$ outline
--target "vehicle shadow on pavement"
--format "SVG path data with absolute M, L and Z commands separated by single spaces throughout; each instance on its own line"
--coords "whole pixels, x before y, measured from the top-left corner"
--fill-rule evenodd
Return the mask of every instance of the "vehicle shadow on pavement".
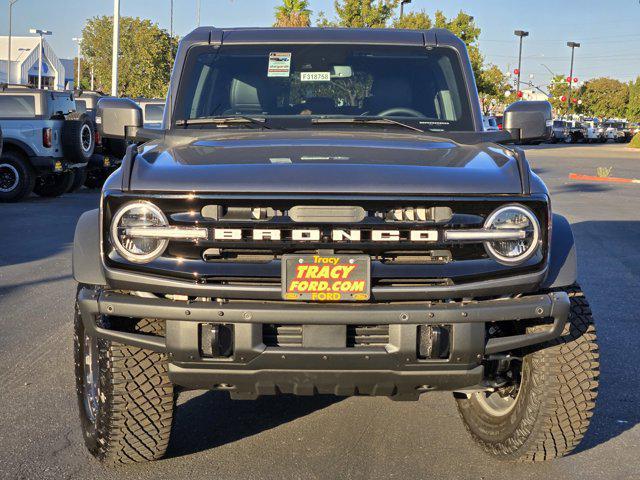
M 640 347 L 637 334 L 637 321 L 640 308 L 640 255 L 638 251 L 638 240 L 640 236 L 640 221 L 586 221 L 572 225 L 576 241 L 579 263 L 579 280 L 592 309 L 597 332 L 600 355 L 600 382 L 594 415 L 589 429 L 583 441 L 574 453 L 584 452 L 616 438 L 640 424 L 640 403 L 637 399 L 637 394 L 640 390 Z
M 328 395 L 320 395 L 311 397 L 288 395 L 260 397 L 256 400 L 231 400 L 226 392 L 207 391 L 178 406 L 166 458 L 174 458 L 207 450 L 258 434 L 330 406 L 346 398 Z
M 567 194 L 584 193 L 601 193 L 610 191 L 616 189 L 610 185 L 602 184 L 596 184 L 576 182 L 574 183 L 569 183 L 558 186 L 551 189 L 551 198 L 555 195 L 569 193 Z
M 0 233 L 5 226 L 8 235 L 0 235 L 0 267 L 16 265 L 40 260 L 58 255 L 72 248 L 75 226 L 79 218 L 84 212 L 99 207 L 99 195 L 94 191 L 84 189 L 76 193 L 64 195 L 58 198 L 43 198 L 34 196 L 18 203 L 0 203 Z

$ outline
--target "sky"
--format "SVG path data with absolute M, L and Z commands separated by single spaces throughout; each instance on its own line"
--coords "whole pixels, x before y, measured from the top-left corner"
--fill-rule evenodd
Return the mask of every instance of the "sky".
M 581 47 L 576 52 L 574 77 L 578 77 L 580 81 L 605 75 L 628 82 L 640 76 L 640 0 L 448 0 L 444 1 L 415 0 L 405 7 L 405 11 L 425 10 L 432 15 L 437 8 L 443 10 L 447 16 L 455 15 L 461 9 L 474 16 L 481 30 L 480 47 L 488 62 L 495 64 L 505 71 L 512 71 L 517 67 L 518 44 L 513 30 L 527 30 L 531 35 L 524 40 L 522 73 L 523 77 L 544 88 L 551 80 L 551 72 L 569 76 L 570 50 L 566 45 L 567 41 L 581 42 Z M 77 47 L 71 38 L 79 36 L 86 20 L 94 16 L 113 14 L 113 0 L 18 0 L 13 9 L 13 35 L 28 35 L 29 27 L 51 30 L 53 35 L 47 38 L 60 58 L 74 57 Z M 274 7 L 281 2 L 277 0 L 174 0 L 174 32 L 182 37 L 196 26 L 196 3 L 201 2 L 201 24 L 222 27 L 251 26 L 271 26 L 274 16 Z M 136 16 L 150 19 L 168 30 L 170 22 L 170 0 L 121 0 L 121 15 Z M 0 35 L 8 35 L 8 0 L 0 0 Z M 323 10 L 332 18 L 333 0 L 310 0 L 311 9 L 316 13 Z

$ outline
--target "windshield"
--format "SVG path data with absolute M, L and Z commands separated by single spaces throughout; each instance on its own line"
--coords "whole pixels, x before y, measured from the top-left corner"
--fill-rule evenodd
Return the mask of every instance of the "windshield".
M 474 130 L 469 101 L 456 50 L 442 47 L 438 48 L 358 45 L 254 45 L 248 46 L 227 46 L 216 50 L 212 47 L 193 47 L 188 54 L 177 101 L 174 122 L 212 117 L 246 116 L 263 117 L 266 122 L 285 119 L 291 124 L 303 122 L 308 126 L 310 117 L 346 118 L 363 117 L 381 117 L 401 119 L 426 131 L 469 131 Z

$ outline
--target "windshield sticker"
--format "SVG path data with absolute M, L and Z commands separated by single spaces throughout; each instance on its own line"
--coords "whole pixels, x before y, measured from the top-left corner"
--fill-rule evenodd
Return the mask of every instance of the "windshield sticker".
M 269 54 L 268 71 L 268 77 L 289 77 L 290 73 L 291 62 L 291 58 L 292 54 L 284 52 L 272 52 Z
M 328 71 L 326 72 L 301 72 L 301 82 L 327 82 L 331 81 L 331 75 Z

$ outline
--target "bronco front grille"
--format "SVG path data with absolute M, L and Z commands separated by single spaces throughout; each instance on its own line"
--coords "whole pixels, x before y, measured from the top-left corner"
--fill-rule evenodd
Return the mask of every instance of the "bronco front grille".
M 107 192 L 103 202 L 103 249 L 107 266 L 202 283 L 258 281 L 279 284 L 281 273 L 281 256 L 287 254 L 315 253 L 320 250 L 353 254 L 368 254 L 371 258 L 372 286 L 403 283 L 409 285 L 422 283 L 450 285 L 540 270 L 546 259 L 548 208 L 546 197 L 415 197 L 401 198 L 350 196 L 284 196 L 280 198 L 264 195 L 140 195 Z M 150 263 L 142 265 L 131 264 L 119 256 L 109 242 L 109 227 L 113 214 L 125 203 L 142 198 L 155 204 L 165 213 L 171 226 L 207 228 L 207 239 L 189 240 L 172 239 L 163 255 Z M 478 229 L 495 209 L 509 203 L 523 203 L 535 213 L 542 228 L 541 252 L 526 263 L 515 267 L 499 265 L 488 256 L 482 243 L 468 243 L 444 240 L 444 230 Z M 338 206 L 353 206 L 353 211 L 337 210 L 334 224 L 319 214 L 320 210 L 295 209 L 299 206 L 324 206 L 327 212 Z M 398 239 L 373 238 L 374 230 L 397 231 Z M 434 236 L 435 240 L 411 242 L 411 235 L 421 231 Z M 292 232 L 297 229 L 314 230 L 307 238 L 295 238 Z M 359 238 L 350 238 L 349 232 L 359 230 Z M 265 238 L 275 231 L 279 232 L 276 238 Z M 256 231 L 263 231 L 257 238 Z

